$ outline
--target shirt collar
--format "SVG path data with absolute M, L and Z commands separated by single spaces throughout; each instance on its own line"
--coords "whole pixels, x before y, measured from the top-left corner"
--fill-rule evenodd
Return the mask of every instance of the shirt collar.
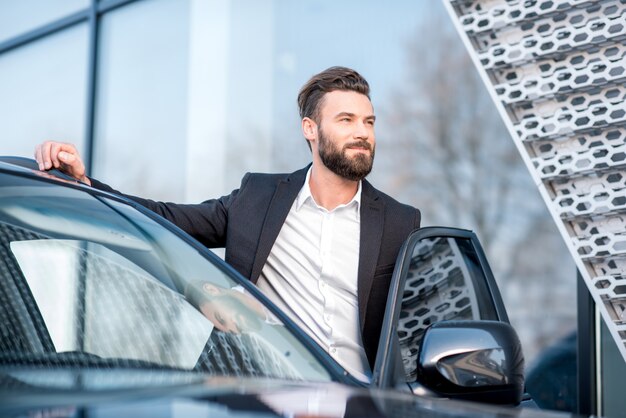
M 324 209 L 316 203 L 311 193 L 309 181 L 312 170 L 311 166 L 308 171 L 303 185 L 296 199 L 296 210 L 300 210 L 300 209 L 306 202 L 310 200 L 312 204 L 321 209 Z M 358 217 L 360 207 L 362 190 L 362 181 L 359 181 L 357 191 L 353 197 L 348 203 L 337 206 L 334 210 L 341 208 L 346 207 L 354 206 L 356 209 L 356 213 Z

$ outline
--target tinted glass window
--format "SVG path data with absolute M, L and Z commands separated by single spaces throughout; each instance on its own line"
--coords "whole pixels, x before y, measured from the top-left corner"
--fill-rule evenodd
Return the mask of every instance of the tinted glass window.
M 87 0 L 57 0 L 53 1 L 41 0 L 22 0 L 20 1 L 6 1 L 0 2 L 0 42 L 47 24 L 88 7 L 90 2 Z
M 193 132 L 192 126 L 186 128 L 189 96 L 194 89 L 186 90 L 190 72 L 189 51 L 189 31 L 190 20 L 194 14 L 187 0 L 154 0 L 147 2 L 136 2 L 103 15 L 101 22 L 98 64 L 99 79 L 96 109 L 95 152 L 98 158 L 94 160 L 93 172 L 98 178 L 105 179 L 112 184 L 125 184 L 124 192 L 166 201 L 182 201 L 185 191 L 186 159 L 195 154 L 186 152 L 183 143 L 186 134 Z M 144 160 L 137 158 L 148 146 L 152 157 Z M 202 141 L 209 142 L 207 132 L 203 130 Z M 205 118 L 211 113 L 204 110 L 199 113 Z M 149 179 L 144 175 L 150 173 Z
M 408 381 L 415 381 L 419 344 L 427 327 L 436 322 L 447 320 L 494 320 L 498 319 L 493 300 L 487 287 L 487 280 L 480 264 L 478 256 L 470 239 L 446 237 L 435 237 L 419 240 L 407 255 L 409 266 L 403 291 L 398 329 L 403 360 Z
M 157 368 L 204 371 L 215 374 L 242 376 L 267 376 L 291 379 L 326 380 L 329 376 L 297 339 L 248 292 L 217 266 L 171 232 L 124 204 L 104 198 L 98 198 L 77 190 L 44 184 L 30 179 L 20 179 L 9 186 L 0 187 L 0 313 L 2 320 L 0 339 L 0 360 L 5 364 L 35 364 L 46 367 L 59 366 Z
M 84 151 L 83 140 L 85 133 L 85 98 L 87 94 L 87 52 L 89 31 L 87 24 L 80 24 L 0 55 L 0 142 L 2 155 L 33 156 L 34 147 L 45 139 L 70 140 L 76 144 L 80 151 Z M 2 5 L 16 5 L 22 2 L 0 2 L 0 32 L 2 27 Z M 46 2 L 52 4 L 57 2 Z

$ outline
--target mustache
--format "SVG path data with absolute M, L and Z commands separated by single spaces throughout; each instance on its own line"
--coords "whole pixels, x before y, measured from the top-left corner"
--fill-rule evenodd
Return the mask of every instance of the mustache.
M 346 144 L 343 146 L 343 150 L 350 148 L 361 148 L 365 149 L 369 151 L 372 151 L 372 146 L 369 142 L 365 141 L 355 141 Z

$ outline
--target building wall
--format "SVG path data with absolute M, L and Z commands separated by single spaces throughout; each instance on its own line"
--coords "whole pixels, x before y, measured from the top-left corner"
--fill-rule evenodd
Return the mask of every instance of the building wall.
M 575 329 L 575 268 L 487 93 L 440 2 L 395 1 L 389 4 L 375 1 L 201 0 L 111 0 L 92 3 L 84 0 L 50 2 L 31 0 L 24 2 L 5 2 L 0 5 L 0 154 L 31 156 L 35 144 L 48 139 L 73 142 L 91 163 L 89 169 L 94 176 L 128 193 L 164 200 L 195 202 L 231 192 L 246 171 L 293 171 L 310 162 L 310 153 L 300 132 L 296 98 L 299 88 L 311 75 L 333 65 L 353 66 L 369 80 L 377 116 L 377 158 L 371 182 L 394 197 L 423 209 L 424 225 L 442 224 L 476 230 L 486 250 L 513 323 L 522 340 L 528 363 L 533 363 L 541 351 Z

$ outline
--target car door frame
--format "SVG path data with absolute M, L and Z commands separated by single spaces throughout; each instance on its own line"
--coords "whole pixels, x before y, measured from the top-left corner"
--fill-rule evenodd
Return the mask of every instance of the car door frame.
M 485 286 L 493 303 L 498 321 L 509 323 L 508 316 L 499 289 L 479 240 L 475 233 L 470 230 L 448 227 L 434 226 L 417 229 L 410 234 L 400 249 L 393 272 L 379 342 L 375 365 L 372 375 L 372 386 L 382 388 L 398 388 L 403 389 L 399 383 L 404 373 L 400 351 L 398 333 L 398 325 L 403 293 L 412 254 L 414 248 L 417 242 L 427 238 L 443 237 L 465 239 L 469 240 L 475 251 L 478 258 L 478 263 L 477 267 L 481 269 L 486 281 Z

